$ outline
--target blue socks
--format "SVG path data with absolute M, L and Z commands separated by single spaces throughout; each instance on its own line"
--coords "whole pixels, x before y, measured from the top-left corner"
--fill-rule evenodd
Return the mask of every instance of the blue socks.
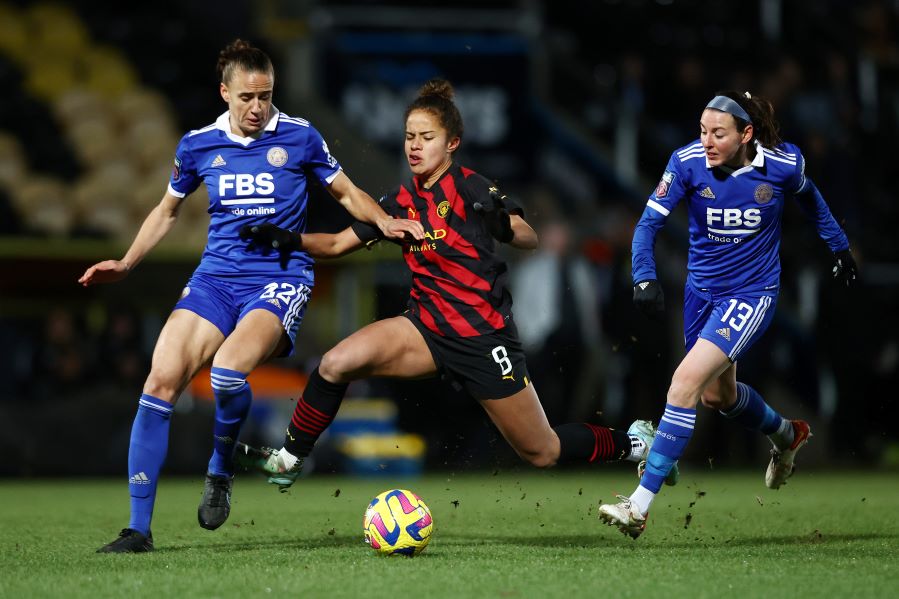
M 767 435 L 776 431 L 784 419 L 772 409 L 753 388 L 743 383 L 737 382 L 737 401 L 728 411 L 721 411 L 721 414 L 751 430 L 758 430 Z
M 637 506 L 644 515 L 648 512 L 651 503 L 674 464 L 682 455 L 693 433 L 696 416 L 696 409 L 682 408 L 666 404 L 664 415 L 661 419 L 647 460 L 647 464 L 639 486 L 631 498 L 632 502 Z
M 232 476 L 234 471 L 233 461 L 235 446 L 242 426 L 248 415 L 252 401 L 252 391 L 246 380 L 246 373 L 213 366 L 211 370 L 211 379 L 216 403 L 214 432 L 213 453 L 208 466 L 208 473 L 219 476 Z
M 737 382 L 737 401 L 728 411 L 721 411 L 721 414 L 751 430 L 757 430 L 768 436 L 775 445 L 780 448 L 789 447 L 793 441 L 793 430 L 792 423 L 785 419 L 771 408 L 753 388 L 743 383 Z
M 173 405 L 158 398 L 142 393 L 134 421 L 131 434 L 128 460 L 129 488 L 131 499 L 131 518 L 128 527 L 149 536 L 152 515 L 159 475 L 167 453 L 170 425 Z

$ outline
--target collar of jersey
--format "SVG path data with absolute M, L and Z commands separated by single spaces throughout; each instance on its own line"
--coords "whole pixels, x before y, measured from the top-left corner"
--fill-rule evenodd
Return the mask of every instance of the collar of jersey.
M 224 133 L 231 140 L 246 146 L 258 139 L 251 137 L 245 137 L 237 135 L 232 132 L 230 127 L 229 112 L 226 111 L 216 119 L 216 127 Z M 272 113 L 269 120 L 264 129 L 265 132 L 270 132 L 275 130 L 280 116 L 280 111 L 272 104 Z
M 763 167 L 765 162 L 764 158 L 763 147 L 758 140 L 754 140 L 756 151 L 756 155 L 751 164 L 735 170 L 733 170 L 723 165 L 719 168 L 729 173 L 731 177 L 736 177 L 754 168 L 758 168 Z M 710 169 L 711 167 L 706 156 L 706 168 Z

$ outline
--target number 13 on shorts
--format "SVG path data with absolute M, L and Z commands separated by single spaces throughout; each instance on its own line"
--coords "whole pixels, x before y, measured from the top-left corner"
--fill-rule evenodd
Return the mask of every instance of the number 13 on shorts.
M 718 300 L 700 335 L 701 337 L 714 343 L 734 362 L 750 347 L 757 341 L 768 327 L 772 319 L 774 311 L 774 296 L 767 295 L 734 297 Z

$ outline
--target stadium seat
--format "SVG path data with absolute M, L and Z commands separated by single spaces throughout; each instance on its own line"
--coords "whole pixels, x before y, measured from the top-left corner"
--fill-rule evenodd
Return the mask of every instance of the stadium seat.
M 0 130 L 0 183 L 7 189 L 13 189 L 19 187 L 24 181 L 27 171 L 27 165 L 24 158 L 25 154 L 23 148 L 17 137 Z
M 56 237 L 64 237 L 69 234 L 74 223 L 75 217 L 67 188 L 61 180 L 51 177 L 31 177 L 17 188 L 13 197 L 17 211 L 21 216 L 26 229 L 34 233 L 44 234 Z

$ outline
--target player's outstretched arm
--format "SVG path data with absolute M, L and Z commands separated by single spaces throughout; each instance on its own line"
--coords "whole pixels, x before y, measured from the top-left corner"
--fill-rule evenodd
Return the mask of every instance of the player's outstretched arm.
M 317 233 L 301 234 L 302 249 L 315 258 L 319 259 L 336 258 L 356 251 L 365 245 L 355 232 L 351 226 L 335 234 Z
M 353 183 L 344 173 L 340 171 L 328 187 L 329 192 L 357 220 L 377 226 L 386 239 L 401 241 L 409 237 L 419 241 L 424 239 L 424 230 L 419 221 L 403 219 L 393 219 L 364 191 L 357 187 Z
M 364 243 L 351 227 L 335 234 L 325 233 L 299 233 L 279 227 L 272 223 L 267 222 L 257 225 L 246 225 L 240 229 L 240 238 L 248 243 L 248 249 L 261 252 L 264 256 L 274 251 L 279 253 L 281 257 L 282 267 L 286 268 L 290 255 L 295 251 L 304 251 L 315 258 L 335 258 L 352 252 L 362 247 Z
M 159 242 L 171 229 L 176 222 L 181 205 L 182 199 L 172 195 L 166 192 L 161 201 L 148 215 L 124 257 L 119 260 L 106 260 L 90 266 L 77 281 L 85 287 L 95 284 L 115 282 L 126 277 Z

